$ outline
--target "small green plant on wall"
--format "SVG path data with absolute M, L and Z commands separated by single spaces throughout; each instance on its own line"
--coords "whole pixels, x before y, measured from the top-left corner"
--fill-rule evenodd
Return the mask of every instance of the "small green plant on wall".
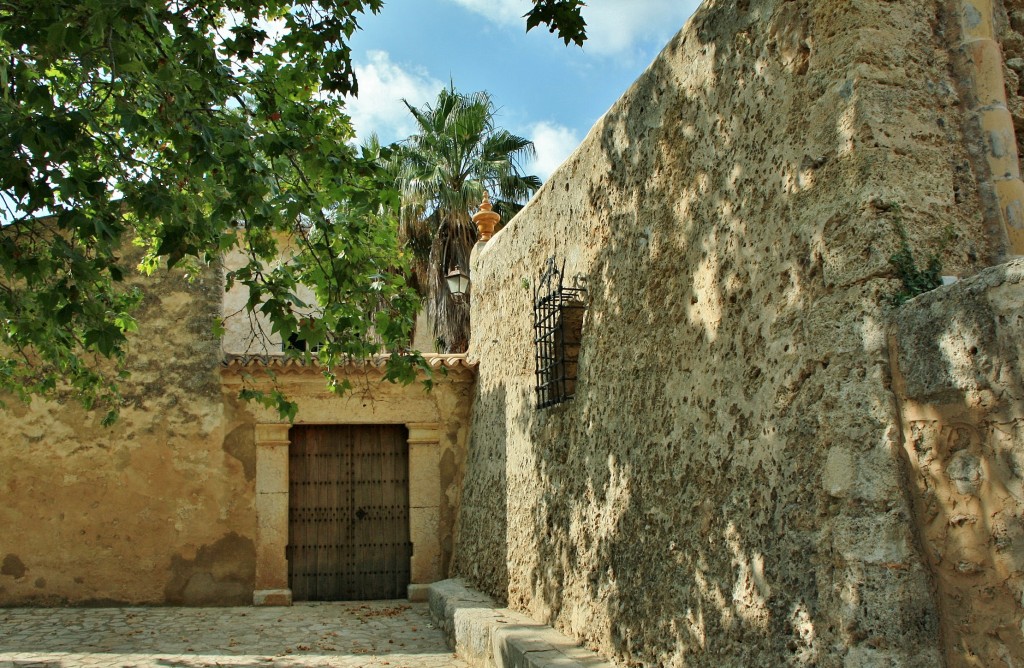
M 901 289 L 887 298 L 891 306 L 896 307 L 917 296 L 934 289 L 942 285 L 942 263 L 939 256 L 947 248 L 953 237 L 952 228 L 947 228 L 937 251 L 928 256 L 926 264 L 923 268 L 919 268 L 909 243 L 908 236 L 901 217 L 898 203 L 893 203 L 892 207 L 894 223 L 900 238 L 900 249 L 890 257 L 889 262 L 893 266 L 902 285 Z

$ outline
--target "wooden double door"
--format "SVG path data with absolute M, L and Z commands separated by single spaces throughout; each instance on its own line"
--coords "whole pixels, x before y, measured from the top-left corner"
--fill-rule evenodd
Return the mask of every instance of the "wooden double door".
M 295 601 L 362 600 L 406 598 L 410 578 L 409 477 L 407 430 L 403 425 L 330 425 L 326 426 L 294 426 L 290 432 L 289 473 L 289 538 L 287 550 L 290 587 Z

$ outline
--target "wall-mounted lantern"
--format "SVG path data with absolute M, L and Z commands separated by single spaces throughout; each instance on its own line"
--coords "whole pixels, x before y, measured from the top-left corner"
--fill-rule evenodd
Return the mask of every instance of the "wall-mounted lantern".
M 447 284 L 452 295 L 459 300 L 464 299 L 468 291 L 470 284 L 470 278 L 457 264 L 446 276 Z

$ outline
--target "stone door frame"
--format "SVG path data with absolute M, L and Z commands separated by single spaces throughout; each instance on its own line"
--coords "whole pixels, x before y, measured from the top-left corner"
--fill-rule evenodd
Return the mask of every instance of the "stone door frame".
M 255 488 L 256 532 L 256 561 L 254 605 L 291 605 L 292 593 L 288 586 L 288 565 L 285 552 L 288 540 L 289 479 L 289 423 L 256 423 L 255 428 L 256 462 Z M 410 539 L 413 544 L 413 555 L 410 562 L 409 598 L 418 598 L 427 584 L 444 578 L 440 570 L 440 423 L 376 423 L 372 424 L 404 424 L 408 431 L 409 459 L 409 503 Z M 320 424 L 367 424 L 362 422 L 340 421 Z

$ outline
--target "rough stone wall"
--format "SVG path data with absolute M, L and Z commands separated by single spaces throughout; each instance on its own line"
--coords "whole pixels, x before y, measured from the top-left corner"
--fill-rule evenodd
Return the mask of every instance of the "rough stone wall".
M 1024 365 L 1024 259 L 986 270 L 960 283 L 924 295 L 901 307 L 894 320 L 891 349 L 896 394 L 899 402 L 906 459 L 920 534 L 938 591 L 943 641 L 948 666 L 1015 666 L 1024 656 L 1024 636 L 1022 631 L 1024 590 Z
M 224 434 L 219 371 L 222 350 L 210 327 L 221 308 L 222 285 L 218 271 L 210 270 L 191 285 L 175 272 L 161 272 L 143 284 L 148 294 L 138 315 L 141 331 L 131 339 L 129 358 L 130 380 L 121 385 L 125 401 L 119 422 L 109 429 L 98 424 L 102 416 L 86 412 L 70 397 L 57 402 L 34 401 L 29 407 L 9 400 L 9 411 L 0 414 L 0 605 L 102 604 L 125 603 L 241 604 L 251 602 L 254 572 L 253 443 L 237 433 Z
M 964 123 L 950 62 L 945 1 L 722 0 L 704 5 L 516 219 L 475 256 L 472 354 L 480 363 L 454 572 L 514 607 L 553 624 L 625 665 L 940 666 L 939 618 L 901 470 L 899 427 L 888 374 L 886 297 L 901 285 L 888 259 L 898 247 L 901 225 L 918 260 L 943 247 L 944 273 L 970 275 L 998 253 L 983 232 L 983 216 L 962 129 Z M 576 399 L 545 410 L 535 409 L 532 288 L 549 255 L 589 281 L 591 304 L 584 327 Z

